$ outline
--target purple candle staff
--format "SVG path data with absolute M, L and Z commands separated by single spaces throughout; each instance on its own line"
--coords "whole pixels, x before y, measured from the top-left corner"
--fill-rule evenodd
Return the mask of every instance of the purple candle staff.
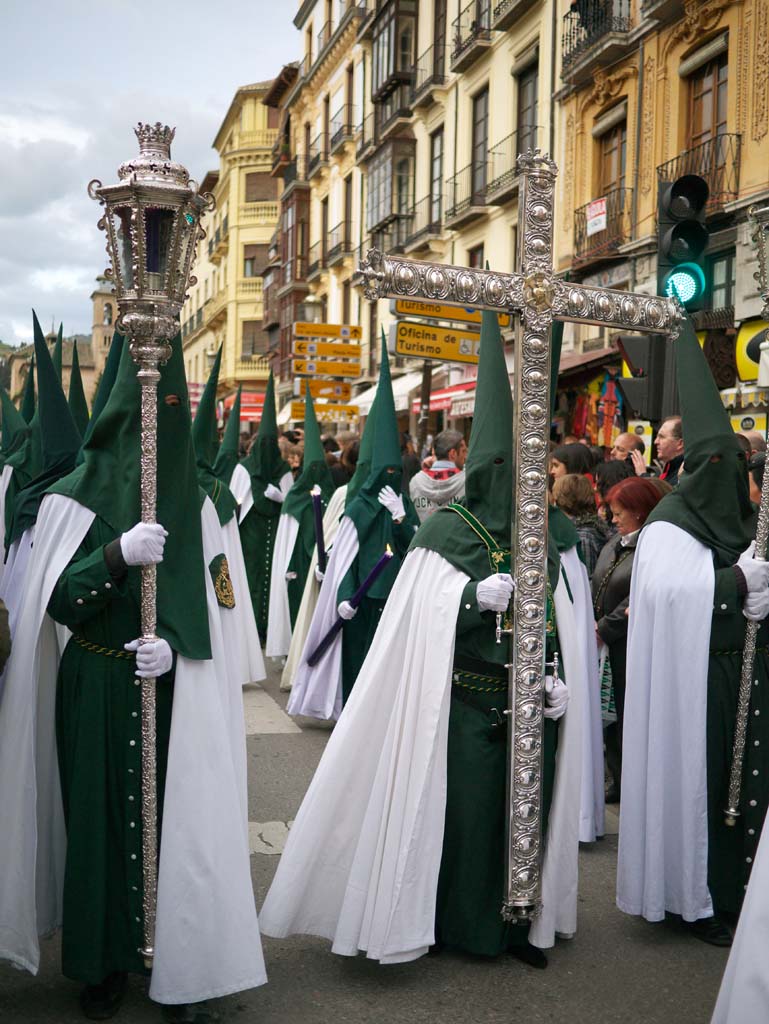
M 386 550 L 364 580 L 349 602 L 352 607 L 357 608 L 367 592 L 393 556 L 393 552 L 388 544 Z M 316 665 L 327 651 L 342 628 L 345 621 L 339 616 L 317 646 L 307 658 L 307 664 L 312 667 Z
M 320 487 L 316 483 L 310 491 L 313 505 L 317 550 L 318 569 L 325 574 L 327 563 L 327 559 L 324 541 L 322 500 Z

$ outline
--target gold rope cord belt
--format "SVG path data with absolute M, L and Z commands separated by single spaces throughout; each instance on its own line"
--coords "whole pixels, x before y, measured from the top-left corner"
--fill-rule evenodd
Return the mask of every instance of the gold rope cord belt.
M 454 668 L 452 672 L 452 684 L 462 689 L 480 693 L 499 693 L 506 692 L 508 688 L 507 681 L 494 676 L 474 673 Z
M 85 639 L 73 633 L 72 639 L 77 645 L 92 653 L 96 653 L 102 655 L 115 658 L 129 660 L 135 657 L 133 653 L 122 650 L 116 650 L 86 641 Z

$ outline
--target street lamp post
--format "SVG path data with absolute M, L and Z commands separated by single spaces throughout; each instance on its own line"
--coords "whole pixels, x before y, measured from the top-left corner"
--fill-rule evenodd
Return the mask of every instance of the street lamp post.
M 105 208 L 97 226 L 107 234 L 107 250 L 111 265 L 104 273 L 113 282 L 119 313 L 116 328 L 127 337 L 141 389 L 141 520 L 146 523 L 155 522 L 157 497 L 157 387 L 161 367 L 171 355 L 171 339 L 179 332 L 178 317 L 188 286 L 196 281 L 190 274 L 198 240 L 205 236 L 199 222 L 203 211 L 213 209 L 213 197 L 201 193 L 183 165 L 171 161 L 170 146 L 176 130 L 158 123 L 137 125 L 135 131 L 139 144 L 139 155 L 118 167 L 119 184 L 104 186 L 96 179 L 88 185 L 88 194 Z M 158 856 L 157 836 L 156 703 L 155 679 L 141 679 L 142 760 L 142 830 L 144 941 L 140 951 L 148 968 L 153 966 Z M 154 564 L 141 566 L 141 644 L 156 640 L 156 568 Z

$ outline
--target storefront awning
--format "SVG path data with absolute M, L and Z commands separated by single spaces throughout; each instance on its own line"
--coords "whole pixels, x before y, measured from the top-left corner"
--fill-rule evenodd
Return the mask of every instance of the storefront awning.
M 615 345 L 607 348 L 585 352 L 579 352 L 575 351 L 562 353 L 559 366 L 559 378 L 572 373 L 580 372 L 594 365 L 599 365 L 604 362 L 619 358 L 619 350 Z
M 742 409 L 756 407 L 769 407 L 769 388 L 761 387 L 755 384 L 723 389 L 720 393 L 725 409 Z
M 460 396 L 465 396 L 474 391 L 476 384 L 476 379 L 468 380 L 448 387 L 431 391 L 429 411 L 445 411 L 452 409 L 452 402 Z M 412 412 L 419 413 L 420 409 L 420 401 L 418 397 L 412 403 Z
M 240 418 L 241 422 L 260 422 L 264 403 L 264 393 L 254 392 L 242 392 L 241 399 Z M 224 405 L 225 411 L 229 412 L 232 408 L 236 397 L 236 392 L 224 398 Z
M 408 373 L 392 379 L 392 386 L 396 412 L 408 412 L 408 403 L 409 393 L 421 385 L 422 373 Z M 368 415 L 376 394 L 377 386 L 374 385 L 353 398 L 353 403 L 359 407 L 359 415 L 364 417 Z

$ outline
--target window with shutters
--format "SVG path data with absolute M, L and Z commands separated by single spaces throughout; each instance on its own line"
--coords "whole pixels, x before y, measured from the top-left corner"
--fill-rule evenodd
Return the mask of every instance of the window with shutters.
M 710 308 L 715 310 L 728 309 L 734 306 L 736 286 L 736 255 L 735 250 L 718 254 L 710 260 L 712 289 Z
M 689 147 L 693 148 L 709 141 L 727 131 L 728 55 L 724 53 L 693 73 L 689 78 L 689 117 L 688 121 Z
M 468 251 L 468 267 L 475 269 L 484 269 L 484 245 L 481 244 L 469 250 Z
M 473 98 L 472 109 L 472 191 L 473 197 L 483 203 L 487 180 L 488 128 L 489 104 L 489 90 L 485 88 Z
M 430 156 L 430 222 L 439 225 L 442 219 L 443 195 L 443 166 L 444 144 L 444 131 L 442 126 L 430 136 L 431 149 Z
M 250 172 L 245 174 L 245 203 L 266 202 L 271 202 L 277 200 L 277 181 L 268 174 L 259 172 Z
M 268 245 L 264 244 L 250 244 L 244 246 L 243 275 L 244 278 L 249 278 L 261 276 L 261 272 L 266 264 Z
M 242 355 L 245 357 L 265 354 L 268 350 L 269 344 L 269 340 L 267 332 L 262 329 L 262 321 L 243 321 L 242 326 Z
M 618 189 L 625 189 L 627 134 L 627 124 L 624 120 L 617 125 L 601 135 L 598 141 L 600 148 L 600 186 L 598 194 L 603 197 Z
M 536 129 L 538 113 L 538 65 L 535 63 L 525 69 L 522 73 L 517 76 L 517 123 L 518 127 L 517 154 L 525 153 L 528 149 L 536 149 Z

